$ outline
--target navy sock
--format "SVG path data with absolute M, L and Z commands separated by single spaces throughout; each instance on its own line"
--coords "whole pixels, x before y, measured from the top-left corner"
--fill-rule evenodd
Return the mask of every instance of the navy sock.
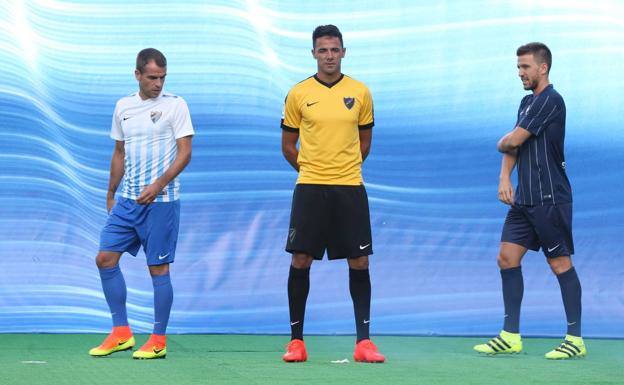
M 128 324 L 126 306 L 127 291 L 125 281 L 122 273 L 118 265 L 111 268 L 103 268 L 99 269 L 103 291 L 112 316 L 113 326 L 127 326 Z
M 294 268 L 291 264 L 288 279 L 288 293 L 291 329 L 291 339 L 303 339 L 303 329 L 305 310 L 310 284 L 309 278 L 310 268 L 300 269 Z
M 581 335 L 581 313 L 582 309 L 581 300 L 582 291 L 579 279 L 574 267 L 563 273 L 556 275 L 559 282 L 567 320 L 567 334 L 580 337 Z
M 154 323 L 153 334 L 160 335 L 165 335 L 168 322 L 173 301 L 173 289 L 172 287 L 169 273 L 162 275 L 156 275 L 152 276 L 152 279 L 154 291 Z
M 519 333 L 520 311 L 524 288 L 521 266 L 500 270 L 502 281 L 502 286 L 505 314 L 503 330 L 512 333 Z
M 359 270 L 349 268 L 349 285 L 351 297 L 353 302 L 357 336 L 357 342 L 358 342 L 364 339 L 369 339 L 370 311 L 371 295 L 371 285 L 369 271 L 369 269 Z

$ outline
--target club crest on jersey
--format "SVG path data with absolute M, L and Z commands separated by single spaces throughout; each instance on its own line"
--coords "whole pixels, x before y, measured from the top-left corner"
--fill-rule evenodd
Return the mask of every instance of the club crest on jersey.
M 349 97 L 344 97 L 343 100 L 345 105 L 349 110 L 353 107 L 355 102 L 355 98 Z
M 162 116 L 162 112 L 160 111 L 151 111 L 150 113 L 150 117 L 153 123 L 156 123 L 161 117 Z

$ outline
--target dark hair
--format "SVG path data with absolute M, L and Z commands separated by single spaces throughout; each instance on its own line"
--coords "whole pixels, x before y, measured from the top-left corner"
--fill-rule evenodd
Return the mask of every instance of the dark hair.
M 546 63 L 548 68 L 547 72 L 548 74 L 550 70 L 552 65 L 552 55 L 550 50 L 545 44 L 538 42 L 533 42 L 520 46 L 517 50 L 517 56 L 520 56 L 532 53 L 537 63 Z
M 313 48 L 315 47 L 316 39 L 326 36 L 335 37 L 339 38 L 341 46 L 343 46 L 343 42 L 342 35 L 339 29 L 334 25 L 324 25 L 316 27 L 314 31 L 312 36 L 313 44 Z
M 167 61 L 163 53 L 156 49 L 152 48 L 147 48 L 140 51 L 137 56 L 136 61 L 136 69 L 142 74 L 145 68 L 145 67 L 149 62 L 153 60 L 157 66 L 163 68 L 167 66 Z

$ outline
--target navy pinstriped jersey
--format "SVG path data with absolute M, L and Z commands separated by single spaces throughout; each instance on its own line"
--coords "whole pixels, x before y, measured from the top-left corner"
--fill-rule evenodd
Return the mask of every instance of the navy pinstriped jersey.
M 515 204 L 531 206 L 559 204 L 572 202 L 572 196 L 571 187 L 565 171 L 564 145 L 566 110 L 563 97 L 549 84 L 540 94 L 536 95 L 531 94 L 524 97 L 521 102 L 518 113 L 518 120 L 516 125 L 530 131 L 532 135 L 518 150 L 517 166 L 518 172 L 518 184 L 515 196 Z

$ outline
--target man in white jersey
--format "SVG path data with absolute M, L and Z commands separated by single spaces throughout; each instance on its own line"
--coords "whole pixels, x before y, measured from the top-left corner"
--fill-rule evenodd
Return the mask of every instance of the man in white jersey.
M 174 261 L 179 223 L 179 182 L 176 178 L 189 162 L 191 157 L 191 141 L 194 133 L 187 104 L 181 97 L 163 91 L 167 65 L 165 56 L 157 49 L 147 48 L 138 53 L 136 64 L 135 76 L 139 84 L 139 91 L 119 100 L 115 106 L 110 137 L 116 141 L 111 162 L 107 204 L 109 216 L 101 233 L 99 252 L 96 257 L 104 293 L 112 315 L 113 330 L 100 346 L 90 350 L 90 355 L 99 357 L 134 347 L 135 340 L 128 324 L 126 308 L 126 285 L 118 264 L 122 253 L 127 252 L 135 256 L 142 244 L 154 287 L 154 330 L 148 341 L 138 350 L 133 353 L 133 358 L 141 359 L 164 358 L 166 354 L 166 330 L 173 298 L 173 292 L 169 275 L 169 264 Z M 115 194 L 123 176 L 122 196 L 115 200 Z

